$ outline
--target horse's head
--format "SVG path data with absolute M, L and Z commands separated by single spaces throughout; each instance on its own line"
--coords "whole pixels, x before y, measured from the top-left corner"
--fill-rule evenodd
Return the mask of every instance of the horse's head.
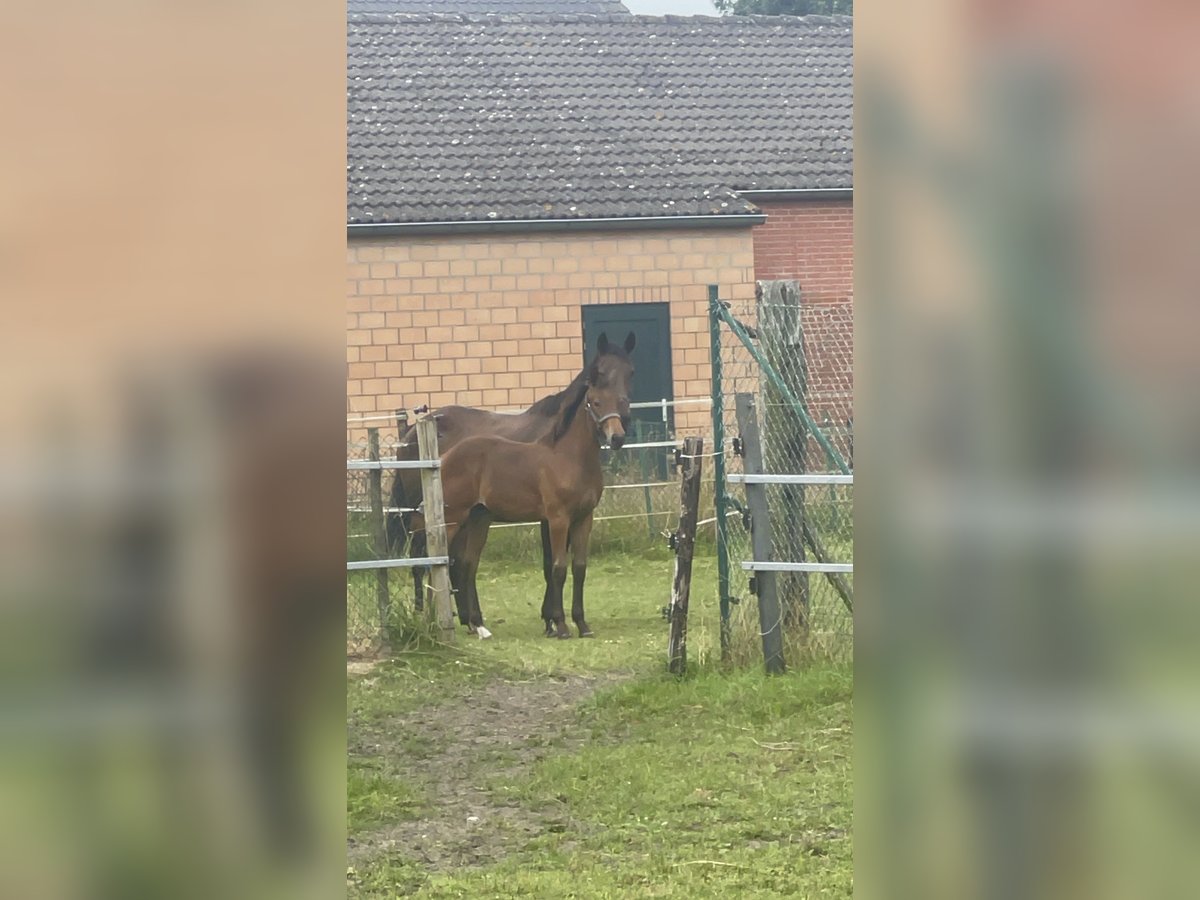
M 635 335 L 631 331 L 622 345 L 610 344 L 605 333 L 600 335 L 597 347 L 597 354 L 587 372 L 587 409 L 598 431 L 602 442 L 618 450 L 624 443 L 630 423 L 630 408 L 629 399 L 634 371 L 634 365 L 630 357 L 636 342 Z

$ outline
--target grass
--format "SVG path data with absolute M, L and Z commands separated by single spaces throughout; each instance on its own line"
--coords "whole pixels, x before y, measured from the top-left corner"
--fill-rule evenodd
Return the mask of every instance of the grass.
M 420 788 L 379 760 L 359 757 L 350 757 L 347 768 L 347 804 L 350 834 L 362 833 L 394 820 L 411 817 L 424 806 L 425 798 Z
M 710 557 L 696 559 L 689 649 L 693 673 L 682 681 L 665 675 L 666 624 L 659 613 L 670 597 L 670 557 L 653 549 L 637 554 L 598 554 L 588 570 L 588 616 L 598 638 L 560 642 L 540 637 L 541 574 L 536 560 L 488 561 L 479 584 L 484 614 L 496 637 L 483 643 L 459 632 L 458 646 L 403 653 L 349 683 L 351 747 L 349 811 L 351 834 L 365 834 L 390 822 L 431 814 L 426 786 L 404 772 L 405 758 L 435 758 L 439 748 L 418 734 L 397 734 L 395 716 L 462 702 L 498 679 L 518 684 L 589 674 L 620 673 L 620 679 L 563 714 L 576 738 L 569 748 L 550 741 L 551 750 L 535 762 L 513 769 L 514 758 L 497 750 L 479 785 L 498 805 L 519 807 L 541 824 L 496 861 L 476 868 L 432 870 L 393 850 L 357 859 L 348 883 L 352 896 L 379 897 L 416 893 L 424 897 L 848 897 L 851 893 L 851 670 L 845 663 L 819 662 L 770 679 L 757 667 L 722 673 L 716 665 L 715 565 Z M 389 742 L 385 754 L 375 748 L 375 735 Z

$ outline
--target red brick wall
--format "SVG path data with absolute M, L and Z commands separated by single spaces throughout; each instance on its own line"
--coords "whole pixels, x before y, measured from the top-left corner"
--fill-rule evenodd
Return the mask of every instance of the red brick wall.
M 816 202 L 763 202 L 758 204 L 768 216 L 767 222 L 753 229 L 756 279 L 795 279 L 800 282 L 805 304 L 851 302 L 853 289 L 853 217 L 851 200 Z
M 754 241 L 755 277 L 759 280 L 794 279 L 800 283 L 807 360 L 809 367 L 809 406 L 819 424 L 827 417 L 838 428 L 853 417 L 853 201 L 824 199 L 817 201 L 762 202 L 758 204 L 768 216 L 766 223 L 753 229 Z

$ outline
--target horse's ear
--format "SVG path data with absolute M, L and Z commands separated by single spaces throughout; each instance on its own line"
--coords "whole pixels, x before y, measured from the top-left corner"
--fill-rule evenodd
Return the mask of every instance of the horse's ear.
M 602 332 L 599 337 L 597 347 L 599 355 L 608 352 L 609 345 L 607 337 L 605 332 Z
M 630 331 L 627 336 L 624 342 L 624 349 L 627 354 L 632 352 L 634 350 L 636 343 L 636 337 L 634 332 Z

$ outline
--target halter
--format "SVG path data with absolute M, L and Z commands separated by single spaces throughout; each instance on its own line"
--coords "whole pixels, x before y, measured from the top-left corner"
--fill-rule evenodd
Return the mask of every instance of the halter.
M 606 421 L 611 418 L 621 418 L 621 414 L 618 412 L 607 414 L 602 417 L 598 417 L 592 407 L 592 403 L 589 397 L 586 402 L 586 408 L 598 428 L 600 426 Z

